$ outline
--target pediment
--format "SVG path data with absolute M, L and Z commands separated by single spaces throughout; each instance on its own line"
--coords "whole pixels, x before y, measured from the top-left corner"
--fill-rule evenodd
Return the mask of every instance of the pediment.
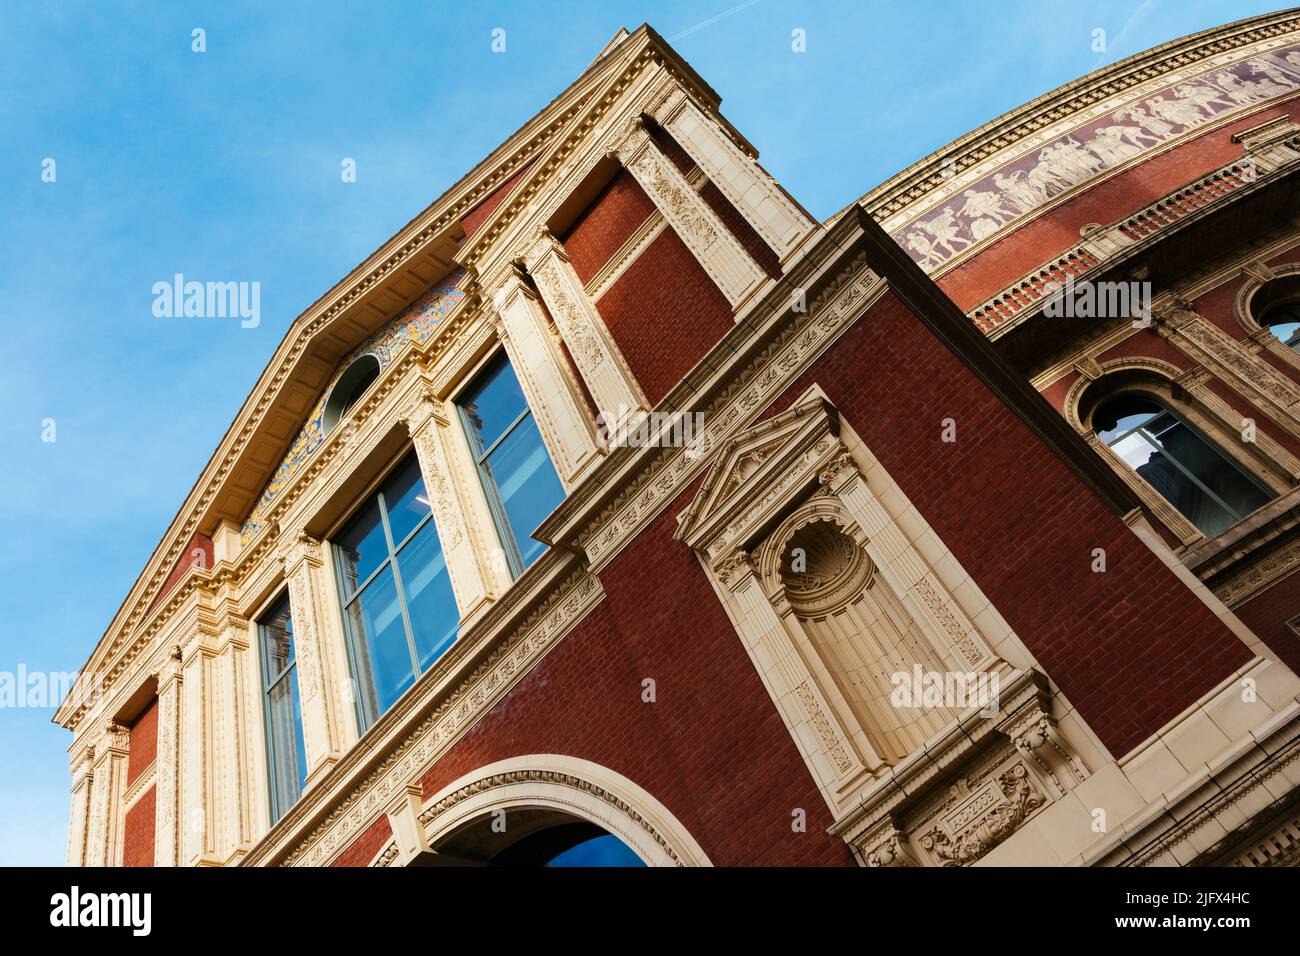
M 829 454 L 832 446 L 838 446 L 839 412 L 815 387 L 785 412 L 756 424 L 734 435 L 721 446 L 714 463 L 691 505 L 678 516 L 678 527 L 675 537 L 695 547 L 701 547 L 738 514 L 760 502 L 776 487 L 814 480 L 817 470 L 810 463 Z

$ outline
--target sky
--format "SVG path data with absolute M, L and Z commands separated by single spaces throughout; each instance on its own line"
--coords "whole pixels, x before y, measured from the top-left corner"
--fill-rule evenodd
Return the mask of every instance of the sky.
M 764 166 L 815 215 L 823 219 L 916 160 L 1001 113 L 1101 66 L 1180 36 L 1279 7 L 1240 0 L 1029 0 L 851 0 L 424 2 L 30 2 L 6 0 L 0 12 L 0 317 L 10 350 L 0 385 L 0 509 L 11 543 L 0 551 L 0 599 L 8 625 L 0 631 L 0 674 L 73 672 L 87 659 L 293 319 L 574 80 L 619 27 L 651 23 L 723 97 L 722 110 L 760 151 Z M 0 864 L 60 865 L 64 859 L 69 798 L 68 733 L 52 724 L 53 706 L 0 706 Z M 178 273 L 200 281 L 260 282 L 259 319 L 157 317 L 153 287 Z M 791 50 L 794 30 L 804 30 L 806 50 Z M 355 183 L 340 175 L 346 159 L 355 161 Z M 493 52 L 494 30 L 504 30 L 505 52 Z M 194 29 L 204 30 L 205 50 L 195 52 Z

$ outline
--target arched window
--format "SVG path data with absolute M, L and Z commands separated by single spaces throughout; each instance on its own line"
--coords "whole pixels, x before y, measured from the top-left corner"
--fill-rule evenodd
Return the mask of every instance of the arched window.
M 1093 426 L 1098 437 L 1209 538 L 1213 536 L 1276 497 L 1156 399 L 1145 395 L 1127 394 L 1107 400 L 1093 414 Z
M 1278 304 L 1268 308 L 1259 317 L 1260 325 L 1268 328 L 1281 341 L 1295 351 L 1300 352 L 1300 301 L 1291 301 Z
M 373 355 L 363 355 L 351 364 L 335 384 L 325 405 L 322 415 L 322 432 L 327 435 L 332 429 L 350 410 L 379 376 L 381 369 L 378 361 Z

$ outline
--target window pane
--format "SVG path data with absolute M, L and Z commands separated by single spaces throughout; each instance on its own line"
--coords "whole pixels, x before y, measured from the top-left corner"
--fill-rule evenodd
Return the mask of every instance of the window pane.
M 294 659 L 293 631 L 288 595 L 286 594 L 275 604 L 261 623 L 264 646 L 264 680 L 268 683 L 278 677 Z
M 413 455 L 408 457 L 385 484 L 382 490 L 388 513 L 389 522 L 394 546 L 398 546 L 430 512 L 430 506 L 421 477 L 417 458 Z
M 277 816 L 282 815 L 297 801 L 306 778 L 305 755 L 302 740 L 301 712 L 295 668 L 273 686 L 268 694 L 268 743 L 271 753 L 273 807 Z
M 497 485 L 510 526 L 526 568 L 546 549 L 545 545 L 529 536 L 563 499 L 563 489 L 555 472 L 533 418 L 529 416 L 517 426 L 488 459 L 487 472 Z
M 388 549 L 379 515 L 377 501 L 373 501 L 366 506 L 337 538 L 338 551 L 345 598 L 351 596 L 359 585 L 367 579 L 388 556 Z
M 521 388 L 509 363 L 502 354 L 481 374 L 475 384 L 459 403 L 465 411 L 470 427 L 471 444 L 477 458 L 499 438 L 527 407 Z
M 1106 403 L 1094 416 L 1094 430 L 1102 441 L 1109 443 L 1117 436 L 1128 432 L 1165 410 L 1157 403 L 1139 396 L 1123 396 Z
M 421 672 L 427 669 L 456 640 L 459 616 L 434 523 L 428 522 L 398 554 L 397 562 L 406 600 Z
M 1110 437 L 1112 449 L 1146 481 L 1207 536 L 1213 536 L 1268 502 L 1275 496 L 1252 480 L 1233 462 L 1198 433 L 1156 402 L 1138 397 L 1125 397 L 1108 403 L 1096 413 L 1094 421 L 1099 437 Z M 1116 441 L 1113 437 L 1141 423 L 1138 430 Z
M 353 639 L 363 646 L 367 652 L 373 697 L 378 713 L 386 711 L 414 681 L 414 673 L 391 566 L 384 568 L 346 609 Z

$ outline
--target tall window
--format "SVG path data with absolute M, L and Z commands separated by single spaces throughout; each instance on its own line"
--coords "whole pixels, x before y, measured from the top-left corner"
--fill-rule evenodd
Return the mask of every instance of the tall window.
M 518 382 L 505 355 L 501 354 L 477 377 L 458 404 L 482 482 L 507 559 L 515 576 L 521 574 L 547 547 L 530 535 L 564 498 L 564 492 Z
M 357 681 L 359 714 L 363 728 L 375 722 L 456 640 L 459 616 L 415 453 L 406 457 L 335 538 L 334 547 L 353 674 Z
M 1268 502 L 1276 495 L 1256 482 L 1210 443 L 1153 398 L 1129 395 L 1112 399 L 1100 407 L 1093 418 L 1096 435 L 1207 536 L 1213 536 Z
M 289 598 L 285 593 L 258 623 L 260 636 L 272 821 L 278 820 L 300 797 L 306 778 L 306 765 L 296 666 L 296 658 Z

